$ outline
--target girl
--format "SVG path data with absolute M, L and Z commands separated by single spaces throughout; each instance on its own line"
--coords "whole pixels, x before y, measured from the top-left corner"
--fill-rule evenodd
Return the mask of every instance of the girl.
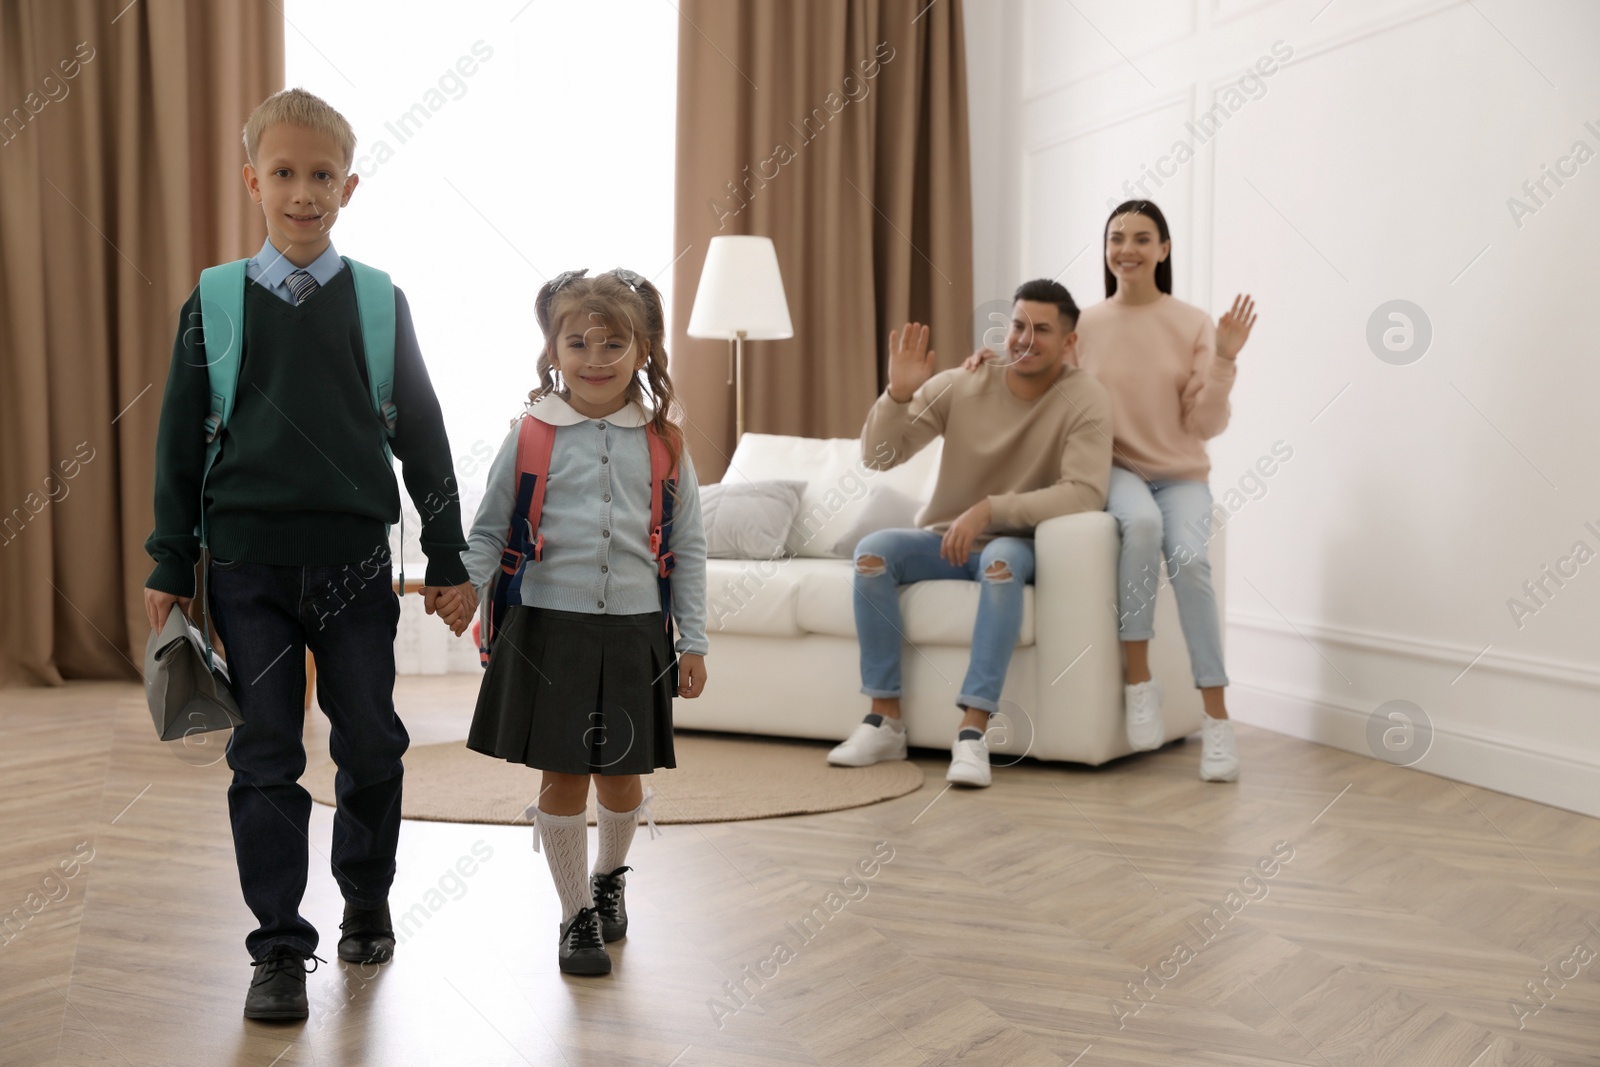
M 545 342 L 536 365 L 541 383 L 490 468 L 486 493 L 471 530 L 465 564 L 488 613 L 493 610 L 487 583 L 496 573 L 508 587 L 467 743 L 476 751 L 543 770 L 536 818 L 535 849 L 542 845 L 562 906 L 557 963 L 566 974 L 600 975 L 612 970 L 604 944 L 626 934 L 625 862 L 643 804 L 640 776 L 674 764 L 671 697 L 697 698 L 706 682 L 705 552 L 696 478 L 680 430 L 669 416 L 676 401 L 667 371 L 662 300 L 655 287 L 634 272 L 619 269 L 588 279 L 583 270 L 564 273 L 540 288 L 535 305 Z M 667 483 L 663 527 L 674 562 L 668 598 L 662 591 L 652 530 L 652 435 L 678 468 L 676 490 Z M 538 529 L 526 530 L 531 479 L 518 454 L 524 419 L 554 427 Z M 597 794 L 598 856 L 592 875 L 587 866 L 586 808 L 591 777 Z M 675 665 L 664 601 L 679 630 Z M 522 523 L 516 543 L 508 545 L 512 522 Z M 447 617 L 462 604 L 440 604 Z M 519 558 L 518 547 L 541 546 Z
M 1204 701 L 1200 778 L 1209 781 L 1235 781 L 1238 775 L 1238 750 L 1225 706 L 1220 624 L 1207 553 L 1212 511 L 1206 441 L 1226 429 L 1237 358 L 1256 320 L 1252 298 L 1240 295 L 1214 328 L 1207 312 L 1172 297 L 1171 240 L 1164 214 L 1149 201 L 1128 201 L 1113 209 L 1103 230 L 1106 300 L 1084 309 L 1078 324 L 1078 364 L 1097 378 L 1110 394 L 1113 412 L 1113 462 L 1106 506 L 1121 530 L 1118 583 L 1120 632 L 1125 658 L 1125 727 L 1131 748 L 1150 751 L 1164 744 L 1160 686 L 1151 675 L 1148 658 L 1162 558 L 1166 560 L 1195 681 Z M 976 366 L 981 351 L 966 365 Z

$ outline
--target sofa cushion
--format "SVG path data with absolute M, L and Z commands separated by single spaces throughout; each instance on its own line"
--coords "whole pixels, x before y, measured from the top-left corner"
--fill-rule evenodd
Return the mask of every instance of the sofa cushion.
M 871 488 L 886 485 L 915 500 L 931 499 L 943 440 L 936 440 L 906 462 L 888 471 L 868 470 L 861 462 L 861 441 L 851 438 L 821 439 L 750 433 L 744 434 L 723 477 L 723 483 L 797 479 L 808 483 L 785 547 L 789 553 L 806 558 L 836 558 L 832 549 L 857 520 Z
M 851 567 L 850 561 L 795 558 L 771 558 L 755 560 L 707 559 L 707 607 L 706 626 L 715 653 L 715 635 L 725 633 L 779 637 L 798 637 L 805 633 L 798 622 L 797 591 L 801 581 L 812 575 L 832 575 L 832 581 L 843 581 L 848 596 Z
M 980 592 L 978 581 L 943 580 L 916 583 L 901 588 L 899 597 L 906 640 L 913 644 L 970 646 Z M 798 579 L 797 626 L 806 632 L 856 638 L 853 599 L 853 565 L 847 560 L 837 560 L 831 569 L 814 568 Z M 1034 585 L 1024 587 L 1024 614 L 1017 647 L 1034 645 Z
M 900 492 L 891 486 L 875 485 L 869 491 L 865 501 L 852 525 L 832 547 L 832 554 L 839 557 L 853 558 L 856 545 L 868 534 L 887 529 L 913 528 L 924 503 Z
M 789 530 L 797 514 L 806 483 L 801 480 L 765 480 L 745 483 L 718 483 L 701 486 L 699 492 L 708 556 L 712 558 L 763 559 L 784 554 Z

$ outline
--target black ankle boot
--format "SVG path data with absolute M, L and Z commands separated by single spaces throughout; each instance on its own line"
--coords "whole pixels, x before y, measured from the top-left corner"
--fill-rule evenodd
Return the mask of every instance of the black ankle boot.
M 627 934 L 628 922 L 624 893 L 625 887 L 624 873 L 633 869 L 623 865 L 606 874 L 594 873 L 591 879 L 591 889 L 599 919 L 603 941 L 609 943 L 623 938 Z
M 338 947 L 338 958 L 346 962 L 367 964 L 386 962 L 392 958 L 395 946 L 395 941 L 389 909 L 386 903 L 377 908 L 361 908 L 347 902 L 340 928 L 342 932 Z
M 558 956 L 558 963 L 562 973 L 589 976 L 610 974 L 611 962 L 601 937 L 598 915 L 594 908 L 583 908 L 561 929 Z
M 255 971 L 247 996 L 244 1015 L 247 1019 L 271 1021 L 293 1021 L 306 1019 L 309 1015 L 305 976 L 322 960 L 314 955 L 308 957 L 289 947 L 281 946 L 271 950 L 265 958 L 252 964 Z M 306 959 L 315 961 L 310 968 L 306 966 Z

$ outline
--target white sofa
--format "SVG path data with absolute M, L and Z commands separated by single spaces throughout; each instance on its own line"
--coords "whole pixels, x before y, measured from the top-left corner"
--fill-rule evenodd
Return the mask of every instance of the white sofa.
M 801 510 L 788 539 L 789 558 L 708 560 L 709 684 L 701 698 L 675 701 L 674 720 L 679 727 L 832 740 L 843 739 L 867 710 L 869 700 L 860 693 L 859 654 L 852 605 L 852 562 L 830 550 L 854 524 L 870 488 L 886 484 L 917 500 L 929 500 L 937 471 L 941 440 L 890 472 L 864 469 L 856 439 L 815 439 L 746 433 L 737 448 L 723 481 L 797 480 L 808 483 Z M 1054 518 L 1036 529 L 1036 583 L 1025 591 L 1024 623 L 1002 694 L 1002 713 L 988 739 L 998 764 L 1024 756 L 1097 765 L 1129 753 L 1122 720 L 1122 680 L 1116 606 L 1117 530 L 1110 515 L 1099 512 Z M 967 665 L 979 591 L 975 582 L 934 581 L 905 586 L 900 595 L 907 642 L 903 649 L 904 715 L 911 745 L 948 749 L 960 714 L 954 702 Z M 1158 595 L 1157 638 L 1151 645 L 1151 667 L 1165 690 L 1164 721 L 1169 742 L 1199 730 L 1202 713 L 1170 589 Z M 1221 535 L 1209 547 L 1220 607 L 1223 580 Z

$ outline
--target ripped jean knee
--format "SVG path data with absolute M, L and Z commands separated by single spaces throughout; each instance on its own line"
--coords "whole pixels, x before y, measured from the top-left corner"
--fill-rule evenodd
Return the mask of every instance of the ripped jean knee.
M 856 557 L 855 564 L 856 573 L 865 576 L 879 576 L 885 573 L 886 563 L 881 556 L 870 554 L 863 554 Z

